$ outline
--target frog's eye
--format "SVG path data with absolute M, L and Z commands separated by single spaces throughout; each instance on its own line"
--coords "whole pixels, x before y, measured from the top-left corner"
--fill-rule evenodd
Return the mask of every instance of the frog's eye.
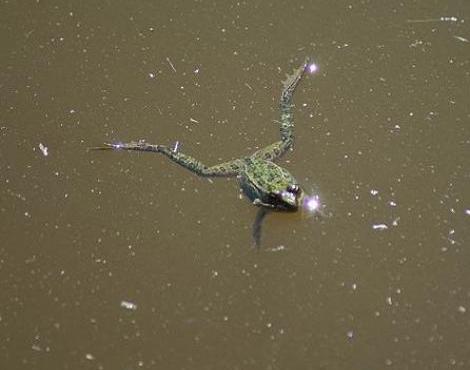
M 300 189 L 300 187 L 296 184 L 292 184 L 287 187 L 287 191 L 291 192 L 295 194 L 299 193 Z

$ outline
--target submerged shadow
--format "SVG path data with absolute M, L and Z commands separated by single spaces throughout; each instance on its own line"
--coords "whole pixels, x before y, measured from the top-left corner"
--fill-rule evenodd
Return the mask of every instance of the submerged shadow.
M 262 230 L 262 224 L 266 216 L 266 215 L 271 211 L 264 207 L 260 207 L 256 215 L 252 228 L 252 235 L 254 242 L 255 247 L 258 248 L 260 247 Z

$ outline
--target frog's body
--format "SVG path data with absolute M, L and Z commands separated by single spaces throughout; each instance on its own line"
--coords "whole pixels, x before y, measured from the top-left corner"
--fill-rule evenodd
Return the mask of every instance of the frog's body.
M 293 133 L 294 128 L 292 111 L 293 105 L 293 95 L 295 90 L 305 73 L 308 66 L 308 59 L 297 69 L 284 81 L 280 101 L 280 109 L 281 113 L 280 124 L 281 140 L 259 150 L 250 156 L 229 161 L 224 163 L 209 167 L 189 156 L 163 145 L 155 145 L 149 144 L 144 141 L 114 144 L 106 144 L 102 147 L 98 147 L 93 149 L 121 149 L 162 153 L 175 162 L 200 176 L 209 177 L 238 177 L 242 191 L 252 203 L 265 209 L 289 211 L 296 211 L 300 206 L 303 196 L 303 192 L 295 179 L 288 171 L 273 162 L 291 148 L 294 140 Z M 261 214 L 260 221 L 264 216 L 265 212 Z
M 245 165 L 240 172 L 239 177 L 240 185 L 244 193 L 254 204 L 271 208 L 282 210 L 296 210 L 298 206 L 296 197 L 292 196 L 288 197 L 284 192 L 291 192 L 298 188 L 297 181 L 288 171 L 271 161 L 255 158 L 247 158 L 244 162 Z

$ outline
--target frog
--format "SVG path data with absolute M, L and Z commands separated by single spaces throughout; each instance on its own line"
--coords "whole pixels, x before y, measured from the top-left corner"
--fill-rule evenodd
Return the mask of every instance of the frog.
M 309 58 L 306 58 L 301 65 L 297 68 L 282 81 L 282 89 L 279 103 L 280 115 L 279 125 L 280 129 L 280 140 L 273 143 L 254 152 L 253 154 L 211 166 L 206 165 L 192 156 L 182 153 L 175 145 L 174 149 L 168 145 L 150 144 L 143 140 L 120 143 L 105 143 L 101 146 L 90 148 L 96 150 L 122 150 L 161 153 L 172 161 L 201 177 L 236 177 L 242 192 L 251 203 L 259 208 L 253 227 L 252 234 L 256 246 L 260 245 L 262 221 L 270 211 L 277 211 L 294 212 L 299 210 L 305 197 L 305 192 L 293 175 L 283 167 L 274 162 L 294 147 L 293 100 L 294 94 L 300 82 L 307 73 L 309 66 Z

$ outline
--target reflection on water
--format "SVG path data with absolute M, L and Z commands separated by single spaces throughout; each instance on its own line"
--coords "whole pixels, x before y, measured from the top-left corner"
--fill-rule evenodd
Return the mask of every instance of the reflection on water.
M 74 2 L 1 3 L 2 43 L 0 125 L 2 243 L 0 247 L 2 307 L 0 311 L 0 364 L 9 369 L 91 368 L 240 369 L 333 369 L 388 368 L 394 369 L 469 368 L 469 271 L 467 267 L 470 212 L 468 184 L 468 38 L 467 5 L 420 1 L 410 4 L 334 4 L 324 1 L 308 4 L 296 1 L 276 4 L 150 3 L 81 4 Z M 308 213 L 270 213 L 262 223 L 262 248 L 253 248 L 250 232 L 257 209 L 240 200 L 235 182 L 217 179 L 209 183 L 153 154 L 88 152 L 86 147 L 132 138 L 173 145 L 211 164 L 248 154 L 278 139 L 278 82 L 307 55 L 315 58 L 316 76 L 301 86 L 295 98 L 296 147 L 281 162 L 313 194 L 319 194 L 326 217 L 308 217 Z

